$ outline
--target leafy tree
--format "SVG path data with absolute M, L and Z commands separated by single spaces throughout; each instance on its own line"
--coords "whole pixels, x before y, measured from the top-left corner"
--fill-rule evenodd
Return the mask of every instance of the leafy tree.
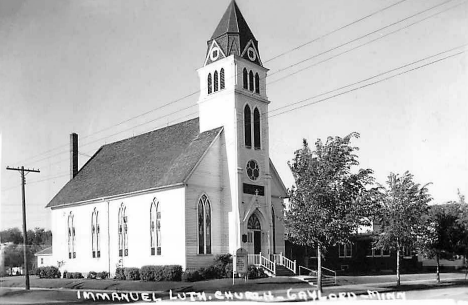
M 311 150 L 305 139 L 302 148 L 296 151 L 294 159 L 288 163 L 295 180 L 295 185 L 289 191 L 290 201 L 286 216 L 286 222 L 291 240 L 298 245 L 317 247 L 318 279 L 318 288 L 322 290 L 321 276 L 322 272 L 321 263 L 323 253 L 330 247 L 339 244 L 350 244 L 350 238 L 357 230 L 360 225 L 370 225 L 369 219 L 365 217 L 374 214 L 372 195 L 376 191 L 370 188 L 374 181 L 371 169 L 359 169 L 356 173 L 351 172 L 352 167 L 359 165 L 358 158 L 355 153 L 359 148 L 350 146 L 351 139 L 360 137 L 358 133 L 352 133 L 344 138 L 336 137 L 328 137 L 325 144 L 319 138 L 315 144 L 315 151 Z
M 17 228 L 10 228 L 0 232 L 0 239 L 2 243 L 11 242 L 15 244 L 23 243 L 23 236 L 21 231 Z
M 457 221 L 458 225 L 459 225 L 463 228 L 463 232 L 462 237 L 459 242 L 456 252 L 458 254 L 464 256 L 465 266 L 465 280 L 468 275 L 468 204 L 465 200 L 465 196 L 458 191 L 460 210 Z
M 396 262 L 397 286 L 400 286 L 400 253 L 403 247 L 416 248 L 418 243 L 427 232 L 426 228 L 427 222 L 425 216 L 428 210 L 428 204 L 432 199 L 428 193 L 427 184 L 422 186 L 413 181 L 413 175 L 407 171 L 402 176 L 392 173 L 388 176 L 387 187 L 381 186 L 382 193 L 380 209 L 378 219 L 381 226 L 381 231 L 377 238 L 376 247 L 388 250 L 392 250 L 396 251 Z
M 458 221 L 461 210 L 461 204 L 454 202 L 453 202 L 442 205 L 434 205 L 430 207 L 426 234 L 422 237 L 422 245 L 421 249 L 428 258 L 435 258 L 437 265 L 436 276 L 438 284 L 440 281 L 440 259 L 452 259 L 456 253 L 462 252 L 459 249 L 464 237 L 465 230 Z
M 50 230 L 46 230 L 43 228 L 36 227 L 34 230 L 27 230 L 27 238 L 26 245 L 46 246 L 52 244 L 52 234 Z M 11 242 L 15 244 L 23 244 L 23 235 L 19 228 L 10 228 L 0 232 L 0 239 L 2 243 Z

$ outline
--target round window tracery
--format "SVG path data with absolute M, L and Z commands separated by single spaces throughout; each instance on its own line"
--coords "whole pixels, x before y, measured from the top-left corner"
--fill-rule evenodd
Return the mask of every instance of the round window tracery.
M 259 177 L 259 167 L 258 163 L 254 160 L 251 160 L 247 162 L 246 171 L 249 178 L 250 179 L 253 181 L 257 180 Z

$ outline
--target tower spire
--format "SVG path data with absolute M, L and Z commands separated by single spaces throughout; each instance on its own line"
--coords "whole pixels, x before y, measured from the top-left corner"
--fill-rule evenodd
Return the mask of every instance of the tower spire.
M 214 42 L 221 50 L 226 57 L 233 55 L 244 57 L 248 59 L 247 49 L 252 48 L 255 50 L 256 63 L 261 66 L 261 61 L 259 57 L 258 42 L 244 18 L 235 0 L 231 0 L 231 1 L 208 43 L 207 57 L 209 54 Z M 205 63 L 208 64 L 214 60 L 209 60 Z

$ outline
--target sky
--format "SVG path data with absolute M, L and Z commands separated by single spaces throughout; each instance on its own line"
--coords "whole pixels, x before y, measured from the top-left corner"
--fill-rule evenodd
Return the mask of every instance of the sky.
M 257 40 L 263 65 L 270 69 L 266 87 L 269 100 L 270 156 L 286 186 L 291 187 L 294 182 L 287 164 L 306 138 L 312 145 L 319 138 L 324 140 L 329 136 L 344 136 L 357 131 L 361 136 L 351 143 L 359 148 L 360 167 L 373 169 L 376 181 L 384 185 L 389 173 L 411 172 L 417 184 L 433 183 L 428 187 L 435 204 L 457 199 L 457 190 L 468 194 L 468 71 L 467 66 L 468 22 L 468 3 L 458 0 L 322 0 L 257 1 L 237 0 L 238 5 Z M 197 105 L 199 82 L 196 70 L 203 66 L 207 44 L 230 1 L 118 0 L 0 0 L 0 185 L 0 229 L 21 226 L 21 180 L 18 172 L 5 170 L 7 166 L 39 169 L 41 173 L 30 173 L 26 176 L 27 228 L 39 227 L 50 228 L 50 211 L 44 208 L 69 179 L 69 136 L 73 131 L 79 134 L 80 167 L 103 145 L 198 116 Z

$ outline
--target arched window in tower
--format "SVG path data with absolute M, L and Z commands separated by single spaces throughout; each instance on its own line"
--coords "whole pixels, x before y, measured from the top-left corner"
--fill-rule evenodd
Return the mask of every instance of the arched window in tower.
M 251 148 L 252 144 L 251 137 L 251 111 L 249 105 L 246 105 L 244 109 L 244 129 L 245 145 L 247 148 Z
M 199 254 L 211 254 L 211 205 L 208 197 L 204 194 L 200 199 L 198 203 L 197 209 L 198 221 L 198 242 Z
M 212 77 L 210 72 L 208 75 L 207 83 L 208 89 L 208 94 L 211 94 L 212 92 Z
M 275 212 L 273 206 L 272 207 L 271 213 L 272 217 L 272 223 L 273 245 L 273 252 L 275 255 L 276 251 L 276 241 L 275 243 L 276 238 L 275 225 L 276 219 Z
M 253 92 L 254 90 L 254 76 L 252 71 L 250 71 L 249 74 L 249 90 Z
M 248 73 L 246 68 L 244 68 L 243 71 L 243 87 L 244 89 L 248 89 Z
M 258 73 L 256 73 L 255 76 L 255 93 L 259 94 L 260 92 L 260 79 Z
M 255 108 L 254 113 L 254 148 L 256 149 L 260 149 L 261 147 L 261 142 L 260 135 L 261 137 L 260 124 L 260 113 L 258 109 L 259 108 Z
M 214 92 L 217 92 L 219 90 L 218 85 L 219 84 L 218 81 L 218 71 L 215 71 L 214 74 Z
M 128 219 L 126 215 L 126 208 L 124 204 L 122 203 L 120 209 L 119 207 L 118 219 L 118 223 L 119 245 L 119 255 L 120 257 L 124 256 L 128 256 Z
M 68 247 L 69 259 L 73 259 L 76 258 L 75 245 L 75 233 L 74 220 L 74 216 L 72 212 L 69 213 L 67 225 L 68 225 Z
M 160 205 L 159 201 L 155 198 L 152 203 L 150 209 L 150 231 L 151 245 L 150 243 L 151 251 L 151 255 L 161 255 L 161 232 L 160 234 L 161 227 L 160 223 L 161 219 Z
M 221 68 L 220 73 L 220 90 L 226 89 L 225 88 L 225 73 L 224 68 Z

